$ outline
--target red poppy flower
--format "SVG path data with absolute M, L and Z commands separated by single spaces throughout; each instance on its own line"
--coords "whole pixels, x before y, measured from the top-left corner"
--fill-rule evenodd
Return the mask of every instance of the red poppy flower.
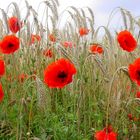
M 123 31 L 122 31 L 118 34 L 117 39 L 119 43 L 121 48 L 126 51 L 131 52 L 137 47 L 137 43 L 135 39 L 129 31 L 125 30 Z
M 49 40 L 52 42 L 56 42 L 56 37 L 52 34 L 49 35 Z
M 60 59 L 55 62 L 54 62 L 47 66 L 44 72 L 44 82 L 51 88 L 62 88 L 66 85 L 72 82 L 72 76 L 76 73 L 76 69 L 74 65 L 68 60 L 63 58 Z
M 103 49 L 100 45 L 96 44 L 94 44 L 90 46 L 90 51 L 94 54 L 102 54 L 103 53 Z
M 61 44 L 66 48 L 70 47 L 70 49 L 73 45 L 72 42 L 66 41 Z
M 0 77 L 4 75 L 5 71 L 5 64 L 3 60 L 0 60 Z
M 88 34 L 89 33 L 89 29 L 85 28 L 80 28 L 79 31 L 80 36 L 83 36 Z
M 134 116 L 133 121 L 135 121 L 135 122 L 139 120 L 139 119 L 135 117 Z
M 47 57 L 51 57 L 50 58 L 54 55 L 53 54 L 51 49 L 47 49 L 43 51 L 43 55 Z
M 113 129 L 108 128 L 110 129 L 106 128 L 100 131 L 97 131 L 95 134 L 95 136 L 96 140 L 117 140 L 117 134 L 116 133 L 111 130 Z
M 1 83 L 0 84 L 0 102 L 3 100 L 4 96 L 4 94 Z
M 12 82 L 13 80 L 12 76 L 10 75 L 12 74 L 10 74 L 6 76 L 8 82 Z
M 137 92 L 135 96 L 136 98 L 140 98 L 140 91 L 138 92 Z
M 21 23 L 17 17 L 12 17 L 8 19 L 8 23 L 9 29 L 12 31 L 10 32 L 16 33 L 20 30 L 22 26 L 22 21 Z
M 31 34 L 31 43 L 29 44 L 34 44 L 36 42 L 40 42 L 41 41 L 41 37 L 38 35 Z
M 36 80 L 37 71 L 36 73 L 35 69 L 32 73 L 32 80 Z
M 8 35 L 4 37 L 0 44 L 0 49 L 2 53 L 7 54 L 11 54 L 15 52 L 15 51 L 19 49 L 19 45 L 20 43 L 19 38 L 15 37 L 17 36 L 12 35 Z
M 132 114 L 128 114 L 128 116 L 129 120 L 133 120 L 133 118 Z
M 130 76 L 130 79 L 135 82 L 140 86 L 140 58 L 136 59 L 134 63 L 129 65 L 128 71 Z
M 25 81 L 26 78 L 27 80 L 28 76 L 28 75 L 23 73 L 19 75 L 18 78 L 19 82 L 22 83 Z

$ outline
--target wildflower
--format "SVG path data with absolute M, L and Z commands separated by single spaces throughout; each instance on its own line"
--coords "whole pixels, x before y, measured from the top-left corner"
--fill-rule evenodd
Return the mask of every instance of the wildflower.
M 6 76 L 8 82 L 12 82 L 13 80 L 12 76 L 10 75 L 12 74 L 10 74 Z
M 135 96 L 136 98 L 140 98 L 140 91 L 138 91 Z
M 54 55 L 53 54 L 51 49 L 47 49 L 43 51 L 43 55 L 47 57 L 51 57 L 50 58 Z
M 0 77 L 4 75 L 5 71 L 5 65 L 4 61 L 0 59 Z
M 52 42 L 56 42 L 56 37 L 52 34 L 49 35 L 49 40 Z
M 61 44 L 66 48 L 70 47 L 70 49 L 73 45 L 72 42 L 66 41 Z
M 122 31 L 118 34 L 117 39 L 119 43 L 121 48 L 126 51 L 131 52 L 137 47 L 137 43 L 135 39 L 129 31 L 125 30 L 123 31 Z
M 3 39 L 0 43 L 0 49 L 2 53 L 7 54 L 11 54 L 18 50 L 19 48 L 20 43 L 19 38 L 15 37 L 17 36 L 12 35 L 8 35 L 3 38 Z
M 102 54 L 103 53 L 103 49 L 100 45 L 96 44 L 94 44 L 90 46 L 90 51 L 94 54 Z
M 110 125 L 108 128 L 104 128 L 104 129 L 96 132 L 95 135 L 96 140 L 117 140 L 117 134 L 116 133 L 112 131 L 112 127 Z
M 134 122 L 137 122 L 139 119 L 135 117 L 133 119 Z
M 28 75 L 23 73 L 19 75 L 18 78 L 19 82 L 22 83 L 25 81 L 26 78 L 27 80 L 28 76 Z
M 0 102 L 3 100 L 4 96 L 4 94 L 1 83 L 0 84 Z
M 36 73 L 35 69 L 32 74 L 32 79 L 35 80 L 36 80 L 37 71 Z
M 132 114 L 128 114 L 128 116 L 129 120 L 133 120 L 133 118 Z
M 136 82 L 140 87 L 140 58 L 137 58 L 134 62 L 134 63 L 129 65 L 128 71 L 130 76 L 130 79 L 134 82 Z
M 41 41 L 41 37 L 38 35 L 31 34 L 31 43 L 29 44 L 34 44 L 36 42 L 40 42 Z
M 62 88 L 66 85 L 72 82 L 72 76 L 76 73 L 76 69 L 74 65 L 68 60 L 63 58 L 60 59 L 55 62 L 54 62 L 47 66 L 44 72 L 44 82 L 49 86 L 47 87 L 54 88 Z
M 9 29 L 12 31 L 10 32 L 16 33 L 20 30 L 22 26 L 22 22 L 20 22 L 18 18 L 13 16 L 14 17 L 12 17 L 8 19 L 8 23 Z
M 88 34 L 89 33 L 89 29 L 85 28 L 80 28 L 79 31 L 80 36 L 83 36 Z

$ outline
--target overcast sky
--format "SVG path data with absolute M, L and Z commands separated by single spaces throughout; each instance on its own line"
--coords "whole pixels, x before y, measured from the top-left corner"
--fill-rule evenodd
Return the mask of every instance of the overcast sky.
M 61 10 L 65 9 L 67 6 L 71 6 L 82 7 L 89 6 L 93 11 L 95 15 L 95 22 L 97 26 L 103 25 L 107 23 L 109 15 L 114 8 L 118 7 L 122 7 L 128 9 L 132 14 L 136 16 L 140 15 L 140 0 L 59 0 L 60 6 L 59 10 L 60 8 Z M 13 1 L 17 2 L 20 7 L 23 7 L 24 1 L 25 0 L 0 0 L 0 8 L 6 9 L 7 5 L 11 2 Z M 42 0 L 28 0 L 29 3 L 36 9 L 38 5 Z

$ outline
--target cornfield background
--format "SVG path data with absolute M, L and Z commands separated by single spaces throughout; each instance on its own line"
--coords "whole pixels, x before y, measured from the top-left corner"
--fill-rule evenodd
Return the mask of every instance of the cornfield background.
M 94 27 L 95 20 L 93 10 L 88 7 L 78 9 L 72 6 L 66 8 L 62 13 L 58 13 L 59 0 L 49 0 L 47 1 L 43 1 L 39 4 L 38 9 L 34 9 L 26 0 L 26 13 L 25 18 L 21 16 L 21 12 L 17 4 L 13 2 L 9 4 L 6 11 L 0 9 L 1 14 L 0 25 L 0 38 L 2 38 L 10 33 L 7 21 L 10 16 L 15 16 L 25 24 L 17 34 L 20 39 L 20 50 L 13 55 L 2 55 L 5 61 L 6 67 L 6 73 L 3 78 L 0 79 L 2 84 L 5 95 L 4 99 L 0 104 L 0 139 L 3 140 L 94 140 L 94 135 L 96 131 L 104 128 L 107 124 L 111 124 L 118 135 L 118 140 L 140 140 L 140 120 L 136 121 L 130 121 L 127 116 L 131 112 L 135 117 L 140 118 L 140 99 L 135 98 L 136 89 L 139 89 L 130 79 L 128 73 L 128 65 L 138 58 L 140 53 L 139 39 L 140 23 L 140 17 L 135 17 L 127 10 L 120 7 L 113 10 L 108 21 L 108 25 L 95 28 Z M 62 89 L 52 89 L 46 86 L 43 81 L 43 73 L 46 66 L 61 57 L 67 58 L 75 64 L 78 73 L 74 77 L 73 82 Z M 116 39 L 117 32 L 125 29 L 129 30 L 135 37 L 138 43 L 138 47 L 134 52 L 130 53 L 121 50 Z M 89 46 L 96 43 L 101 45 L 104 51 L 103 55 L 93 54 L 89 51 Z M 120 14 L 122 22 L 115 30 L 110 30 L 109 28 L 115 14 Z M 79 36 L 78 31 L 81 26 L 90 29 L 89 35 L 82 37 Z M 41 41 L 34 44 L 30 46 L 31 34 L 36 34 L 41 37 Z M 51 48 L 54 55 L 50 58 L 42 55 L 42 51 L 47 48 Z M 64 41 L 71 41 L 77 47 L 66 48 L 60 43 Z M 17 76 L 22 73 L 29 75 L 27 79 L 22 84 L 17 78 Z M 48 36 L 51 32 L 56 36 L 57 40 L 55 43 L 49 42 Z M 42 11 L 42 17 L 38 17 L 39 11 Z M 65 23 L 61 24 L 62 18 L 65 18 Z

